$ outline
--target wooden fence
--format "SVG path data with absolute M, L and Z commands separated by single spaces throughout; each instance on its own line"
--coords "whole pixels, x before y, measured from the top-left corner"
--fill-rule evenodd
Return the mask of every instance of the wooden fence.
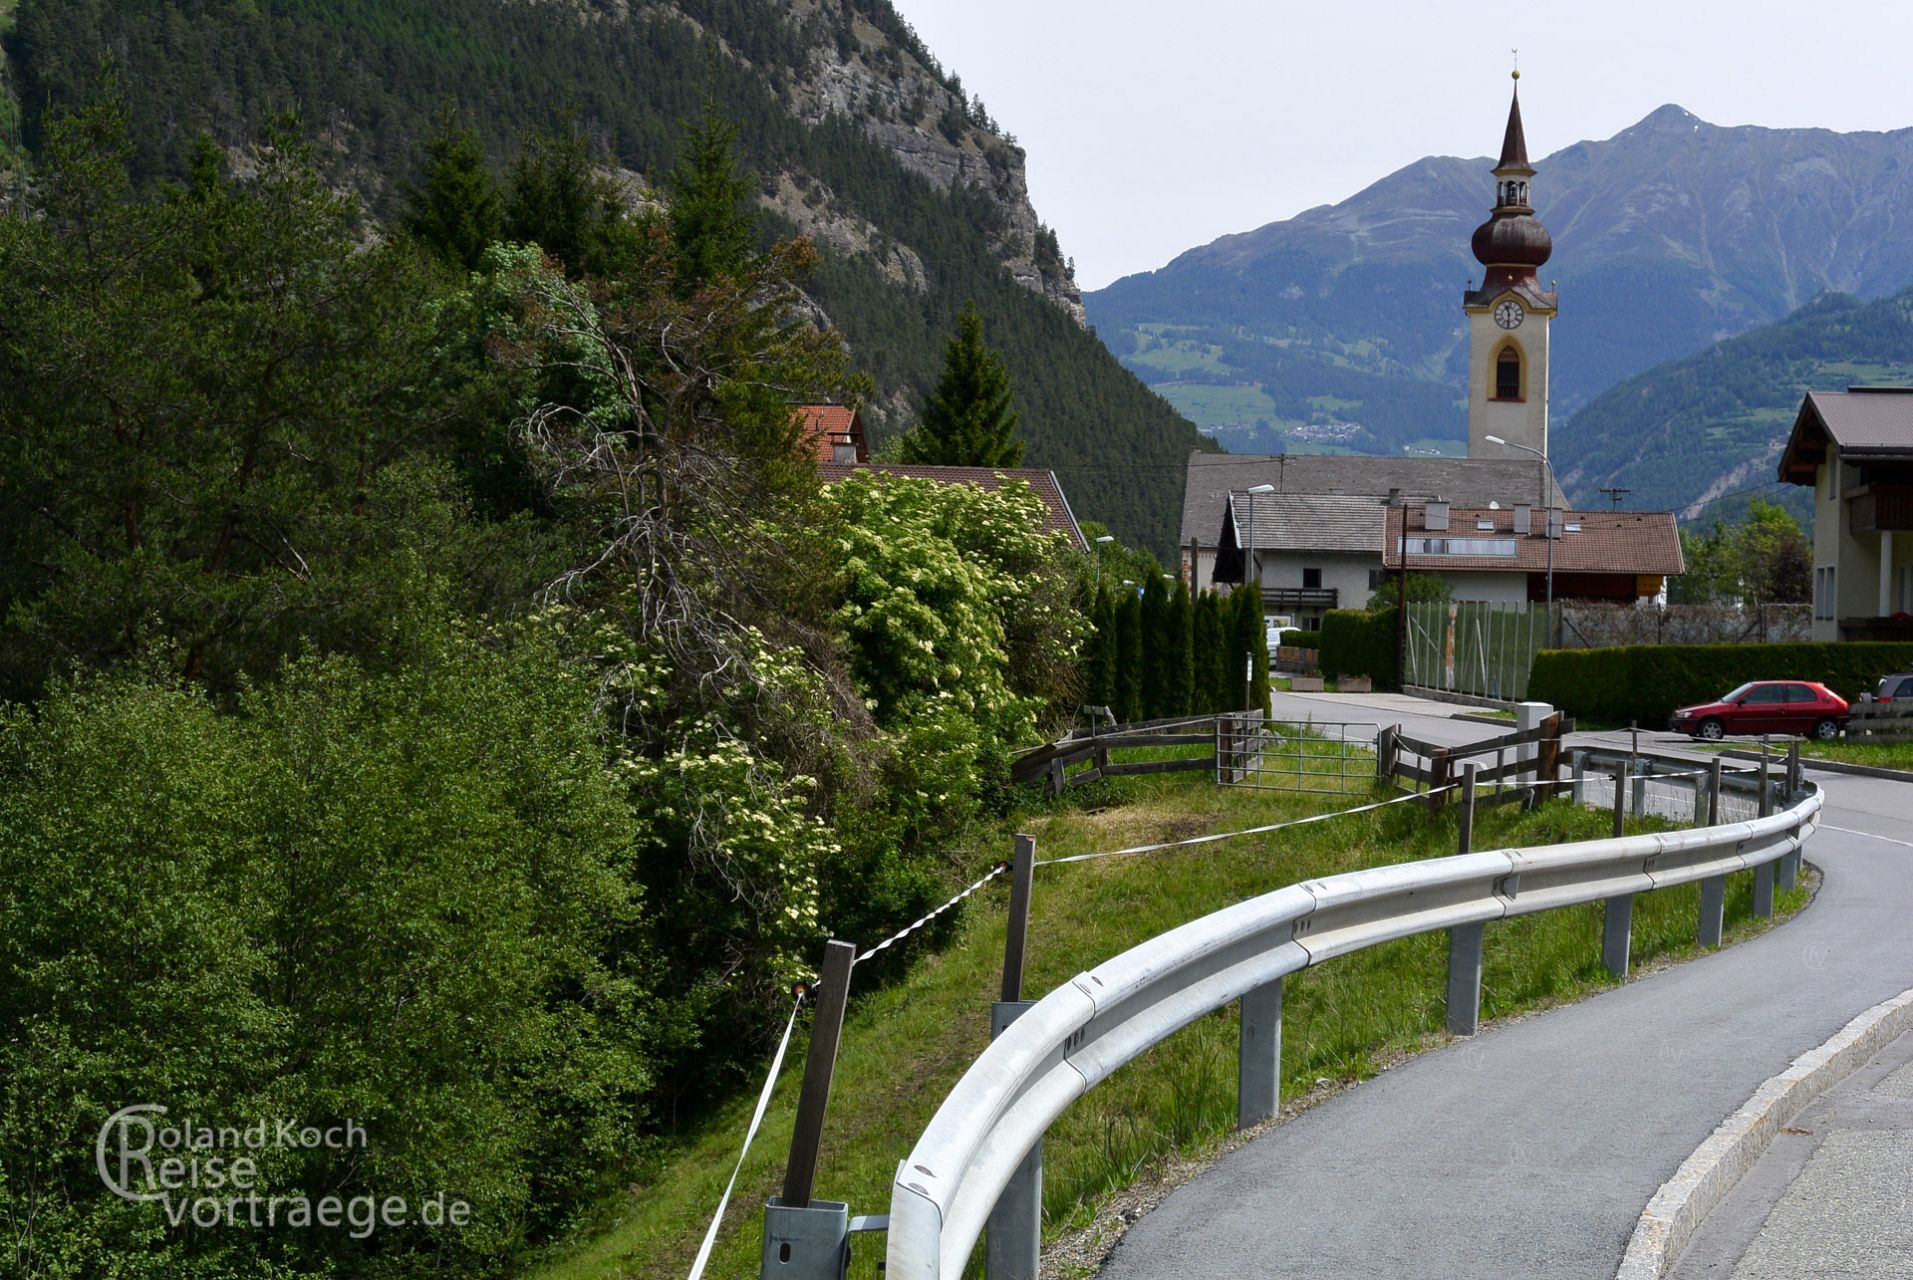
M 1452 746 L 1431 743 L 1411 737 L 1396 727 L 1383 727 L 1377 741 L 1377 778 L 1408 784 L 1407 790 L 1429 789 L 1432 807 L 1438 811 L 1445 803 L 1448 792 L 1443 789 L 1461 780 L 1460 763 L 1479 757 L 1494 756 L 1494 765 L 1478 767 L 1475 781 L 1480 788 L 1524 780 L 1552 783 L 1551 787 L 1526 786 L 1477 795 L 1476 804 L 1523 802 L 1531 806 L 1563 785 L 1558 781 L 1562 736 L 1574 730 L 1574 722 L 1556 711 L 1534 729 L 1517 731 L 1475 744 Z M 1525 759 L 1519 748 L 1532 745 L 1538 749 Z
M 1889 702 L 1856 702 L 1850 708 L 1846 732 L 1848 740 L 1876 743 L 1893 743 L 1913 741 L 1913 700 L 1896 700 Z
M 1044 784 L 1051 795 L 1059 795 L 1068 788 L 1108 777 L 1176 772 L 1216 771 L 1218 735 L 1227 731 L 1224 724 L 1242 713 L 1187 717 L 1077 730 L 1056 741 L 1020 754 L 1012 759 L 1010 778 L 1014 784 Z M 1197 757 L 1134 762 L 1112 762 L 1108 754 L 1114 749 L 1207 746 L 1210 751 Z M 1069 774 L 1069 767 L 1089 762 L 1090 768 Z

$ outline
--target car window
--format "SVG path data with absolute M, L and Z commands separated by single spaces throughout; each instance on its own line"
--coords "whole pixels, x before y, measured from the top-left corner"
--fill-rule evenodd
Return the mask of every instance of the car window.
M 1913 697 L 1913 677 L 1909 677 L 1901 681 L 1897 693 L 1891 696 L 1898 697 Z
M 1788 703 L 1812 703 L 1820 700 L 1817 692 L 1808 686 L 1796 684 L 1786 686 L 1787 699 Z
M 1754 688 L 1753 682 L 1749 682 L 1737 687 L 1722 698 L 1722 702 L 1733 702 L 1738 700 L 1750 690 Z
M 1745 700 L 1748 705 L 1773 705 L 1785 700 L 1787 687 L 1779 685 L 1767 685 L 1754 688 L 1747 696 Z

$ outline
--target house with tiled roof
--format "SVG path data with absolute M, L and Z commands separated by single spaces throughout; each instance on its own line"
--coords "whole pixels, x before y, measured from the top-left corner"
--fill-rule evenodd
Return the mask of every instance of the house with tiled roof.
M 826 461 L 819 464 L 819 474 L 826 484 L 839 482 L 853 475 L 862 473 L 923 479 L 942 484 L 971 484 L 988 491 L 998 491 L 1010 483 L 1023 482 L 1043 504 L 1044 513 L 1041 527 L 1046 531 L 1066 534 L 1075 550 L 1087 552 L 1088 544 L 1057 478 L 1052 471 L 1029 468 L 1001 468 L 881 463 L 850 464 Z
M 860 413 L 852 407 L 833 404 L 799 406 L 796 411 L 801 436 L 819 463 L 837 463 L 854 464 L 867 462 L 869 457 L 867 437 Z
M 1804 398 L 1779 465 L 1779 479 L 1814 489 L 1813 586 L 1813 640 L 1913 640 L 1913 387 L 1853 386 L 1844 391 L 1809 391 Z
M 1384 571 L 1438 575 L 1457 600 L 1521 602 L 1567 600 L 1630 604 L 1659 596 L 1667 578 L 1686 571 L 1677 524 L 1672 512 L 1537 510 L 1522 504 L 1509 509 L 1459 507 L 1441 502 L 1386 507 L 1381 551 Z

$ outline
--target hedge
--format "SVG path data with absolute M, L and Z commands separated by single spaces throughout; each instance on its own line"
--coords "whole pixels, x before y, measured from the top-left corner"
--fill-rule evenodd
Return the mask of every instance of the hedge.
M 1575 650 L 1544 650 L 1536 656 L 1527 696 L 1546 702 L 1579 718 L 1616 724 L 1634 723 L 1659 729 L 1678 707 L 1715 700 L 1747 680 L 1790 679 L 1818 681 L 1850 701 L 1875 687 L 1880 676 L 1913 668 L 1913 642 L 1806 642 L 1771 644 L 1644 645 Z
M 1326 677 L 1367 676 L 1372 678 L 1377 689 L 1398 687 L 1397 651 L 1398 633 L 1396 608 L 1375 611 L 1331 610 L 1325 614 L 1320 632 L 1320 671 Z
M 1321 644 L 1321 631 L 1295 630 L 1282 635 L 1280 642 L 1281 646 L 1319 650 Z

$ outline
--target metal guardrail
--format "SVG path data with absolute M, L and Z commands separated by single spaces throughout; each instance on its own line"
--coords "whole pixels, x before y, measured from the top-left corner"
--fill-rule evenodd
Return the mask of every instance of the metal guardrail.
M 1279 1079 L 1282 982 L 1286 976 L 1334 957 L 1391 940 L 1443 929 L 1450 931 L 1449 1016 L 1479 995 L 1482 926 L 1489 921 L 1576 904 L 1607 902 L 1603 955 L 1610 970 L 1626 971 L 1633 896 L 1656 888 L 1702 882 L 1700 939 L 1717 943 L 1726 875 L 1749 868 L 1757 871 L 1756 908 L 1770 914 L 1776 863 L 1797 865 L 1799 851 L 1816 826 L 1822 796 L 1793 773 L 1790 808 L 1756 819 L 1671 833 L 1477 853 L 1355 871 L 1286 887 L 1212 914 L 1153 938 L 1082 974 L 1020 1012 L 958 1081 L 897 1173 L 892 1189 L 886 1274 L 894 1280 L 952 1280 L 961 1275 L 986 1221 L 1029 1220 L 1031 1203 L 998 1204 L 1014 1177 L 1020 1198 L 1032 1194 L 1026 1163 L 1050 1124 L 1079 1096 L 1148 1048 L 1212 1010 L 1242 1000 L 1239 1117 L 1245 1124 L 1274 1113 Z M 1699 777 L 1732 777 L 1671 759 Z M 1772 795 L 1764 770 L 1758 785 L 1764 802 Z M 1473 1019 L 1462 1009 L 1461 1026 L 1473 1030 Z

